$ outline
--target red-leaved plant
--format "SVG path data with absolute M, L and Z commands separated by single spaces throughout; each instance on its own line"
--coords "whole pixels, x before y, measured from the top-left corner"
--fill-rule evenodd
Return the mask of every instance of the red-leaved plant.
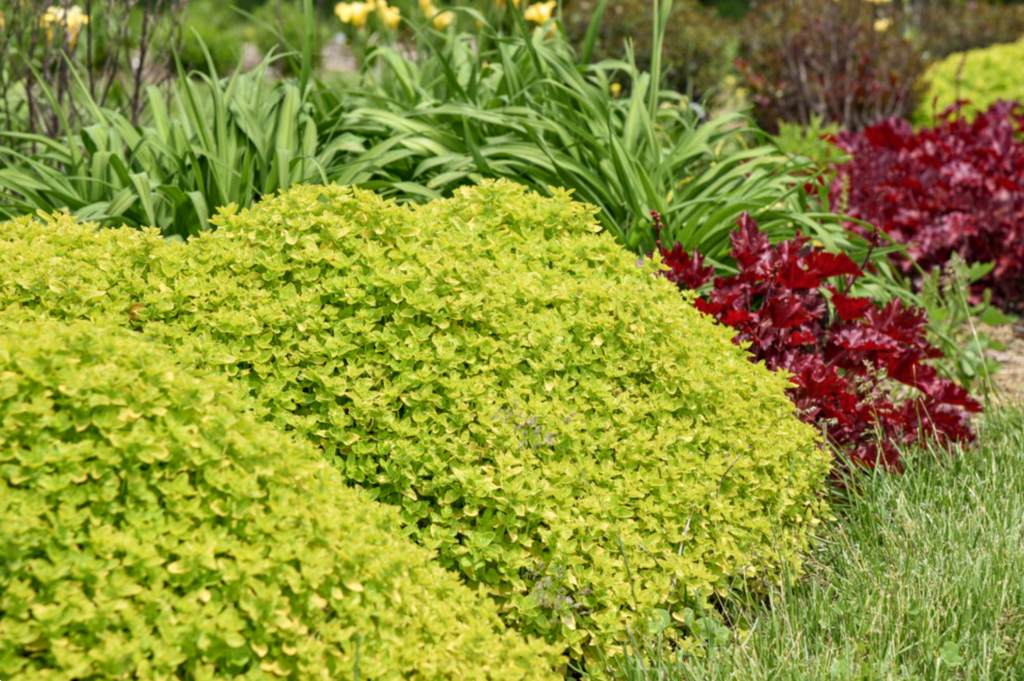
M 735 343 L 750 344 L 751 362 L 763 361 L 768 368 L 792 373 L 790 395 L 801 419 L 822 428 L 830 442 L 848 454 L 852 462 L 869 468 L 879 464 L 890 470 L 902 470 L 898 446 L 919 441 L 969 442 L 975 439 L 967 415 L 982 408 L 961 386 L 941 377 L 924 360 L 943 354 L 928 343 L 925 333 L 927 314 L 898 300 L 879 306 L 869 298 L 849 296 L 850 285 L 864 273 L 847 255 L 824 252 L 799 235 L 774 247 L 745 212 L 731 236 L 732 252 L 739 270 L 735 276 L 714 278 L 712 292 L 695 300 L 696 307 L 736 330 Z M 688 253 L 678 243 L 669 251 L 658 242 L 658 249 L 667 268 L 662 274 L 683 289 L 699 289 L 713 279 L 713 268 L 705 266 L 701 253 Z M 654 213 L 656 227 L 660 226 L 660 216 Z
M 829 191 L 834 206 L 849 215 L 875 225 L 897 241 L 907 245 L 907 257 L 896 257 L 896 263 L 905 274 L 915 275 L 914 262 L 926 272 L 946 264 L 954 252 L 968 263 L 994 263 L 995 267 L 973 290 L 977 297 L 985 287 L 993 290 L 993 302 L 1005 309 L 1021 309 L 1024 305 L 1024 179 L 1024 105 L 999 102 L 971 122 L 958 116 L 955 108 L 947 111 L 935 127 L 914 131 L 908 122 L 898 119 L 885 120 L 858 133 L 841 133 L 835 142 L 853 157 L 840 167 Z

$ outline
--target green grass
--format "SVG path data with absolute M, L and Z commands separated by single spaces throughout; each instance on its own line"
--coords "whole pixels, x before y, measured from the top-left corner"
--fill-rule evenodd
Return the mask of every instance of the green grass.
M 948 457 L 932 451 L 908 453 L 909 464 L 905 476 L 874 475 L 865 481 L 860 493 L 835 505 L 837 520 L 824 534 L 805 575 L 792 586 L 778 591 L 769 605 L 724 609 L 747 634 L 706 649 L 705 657 L 689 656 L 646 669 L 635 660 L 614 675 L 619 679 L 854 680 L 1024 679 L 1024 413 L 1018 409 L 990 413 L 976 448 Z

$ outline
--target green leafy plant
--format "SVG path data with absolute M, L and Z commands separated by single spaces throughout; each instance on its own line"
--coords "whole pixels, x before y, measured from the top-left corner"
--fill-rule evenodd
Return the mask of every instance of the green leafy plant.
M 0 212 L 6 218 L 35 211 L 64 210 L 105 225 L 156 226 L 167 236 L 187 237 L 204 230 L 214 209 L 233 202 L 244 208 L 263 195 L 296 183 L 329 181 L 363 186 L 406 201 L 427 201 L 486 178 L 507 178 L 549 195 L 553 186 L 572 190 L 577 199 L 598 206 L 601 225 L 631 250 L 649 252 L 655 244 L 649 210 L 658 209 L 666 223 L 666 238 L 701 251 L 728 272 L 728 234 L 736 218 L 746 210 L 772 238 L 785 238 L 798 229 L 860 261 L 867 252 L 866 241 L 843 230 L 815 193 L 806 167 L 777 152 L 741 115 L 725 115 L 707 121 L 701 107 L 663 88 L 661 51 L 672 2 L 657 5 L 650 71 L 638 69 L 630 51 L 626 60 L 587 66 L 597 35 L 590 31 L 578 57 L 560 31 L 529 25 L 512 4 L 501 10 L 518 23 L 512 36 L 484 21 L 473 45 L 466 34 L 422 28 L 416 60 L 391 47 L 378 47 L 364 65 L 364 85 L 356 91 L 335 79 L 310 88 L 317 17 L 306 0 L 306 38 L 293 54 L 298 78 L 269 84 L 262 78 L 269 60 L 253 73 L 220 80 L 215 77 L 180 78 L 172 97 L 150 89 L 142 127 L 86 98 L 90 123 L 80 133 L 68 124 L 63 135 L 35 140 L 44 150 L 31 156 L 0 147 Z M 625 78 L 628 96 L 615 96 L 610 87 Z
M 157 226 L 165 236 L 189 237 L 209 228 L 208 219 L 216 207 L 233 203 L 246 207 L 265 194 L 297 183 L 323 181 L 327 170 L 351 140 L 342 134 L 323 147 L 307 98 L 308 89 L 294 81 L 268 82 L 264 75 L 270 60 L 265 60 L 256 70 L 223 80 L 203 75 L 179 78 L 171 103 L 156 87 L 147 90 L 146 126 L 135 127 L 125 115 L 89 103 L 91 122 L 78 133 L 64 138 L 32 137 L 46 151 L 30 157 L 8 147 L 0 152 L 8 167 L 0 168 L 0 215 L 11 217 L 30 212 L 63 210 L 108 226 Z
M 826 514 L 822 493 L 830 459 L 813 430 L 794 416 L 785 377 L 750 362 L 727 328 L 711 323 L 670 283 L 657 277 L 594 225 L 593 210 L 559 190 L 548 200 L 507 182 L 487 182 L 420 207 L 400 205 L 369 192 L 342 187 L 300 186 L 246 210 L 226 209 L 215 221 L 220 228 L 183 244 L 165 241 L 153 230 L 97 230 L 60 215 L 49 225 L 25 217 L 3 226 L 0 254 L 0 306 L 18 305 L 63 318 L 107 319 L 175 349 L 183 361 L 222 372 L 256 400 L 256 415 L 319 445 L 348 480 L 367 489 L 377 499 L 400 508 L 410 537 L 437 553 L 439 562 L 494 598 L 508 624 L 563 644 L 576 659 L 613 649 L 629 629 L 643 637 L 655 611 L 670 611 L 672 626 L 660 634 L 678 642 L 689 633 L 681 613 L 741 590 L 755 592 L 799 567 L 810 529 Z
M 425 45 L 430 55 L 416 62 L 405 58 L 394 48 L 380 47 L 368 59 L 361 94 L 318 92 L 319 120 L 340 122 L 338 127 L 363 138 L 365 147 L 335 179 L 361 185 L 404 200 L 420 201 L 450 194 L 455 188 L 487 178 L 507 178 L 550 196 L 553 186 L 572 190 L 576 199 L 598 207 L 601 226 L 634 252 L 648 252 L 655 246 L 650 210 L 658 210 L 666 224 L 666 239 L 699 249 L 714 260 L 727 257 L 729 232 L 741 212 L 750 211 L 764 231 L 779 239 L 799 229 L 858 259 L 867 252 L 866 241 L 849 235 L 804 189 L 806 167 L 797 167 L 772 146 L 750 143 L 763 137 L 744 117 L 733 114 L 706 120 L 701 108 L 664 88 L 662 50 L 673 2 L 656 3 L 650 70 L 641 70 L 629 49 L 625 60 L 588 65 L 601 15 L 600 6 L 578 56 L 559 31 L 529 28 L 518 14 L 519 30 L 510 36 L 485 22 L 475 38 L 476 50 L 465 35 L 447 34 Z M 625 83 L 620 97 L 611 92 L 612 83 Z
M 298 78 L 271 82 L 265 77 L 274 57 L 268 57 L 254 71 L 219 79 L 211 54 L 203 47 L 212 76 L 200 74 L 187 75 L 179 62 L 179 78 L 169 98 L 155 86 L 146 89 L 143 127 L 135 125 L 131 118 L 115 110 L 104 109 L 89 94 L 81 74 L 75 72 L 79 103 L 87 112 L 88 124 L 78 128 L 65 119 L 61 135 L 48 136 L 9 133 L 9 137 L 34 142 L 42 151 L 25 154 L 17 146 L 0 147 L 0 216 L 11 217 L 36 211 L 64 210 L 107 226 L 156 226 L 164 235 L 184 238 L 209 229 L 208 219 L 217 207 L 233 203 L 246 207 L 265 194 L 303 182 L 327 181 L 327 173 L 346 146 L 354 143 L 348 135 L 338 133 L 323 143 L 309 103 L 312 37 L 299 57 Z M 315 16 L 306 0 L 307 31 L 315 31 Z
M 730 70 L 731 52 L 735 52 L 735 32 L 729 22 L 721 18 L 714 9 L 705 7 L 697 0 L 675 0 L 667 20 L 666 33 L 670 38 L 662 45 L 664 70 L 663 87 L 685 93 L 699 101 L 714 98 L 723 79 Z M 603 17 L 599 25 L 593 56 L 597 59 L 620 59 L 626 42 L 632 42 L 638 66 L 646 70 L 651 66 L 653 26 L 658 17 L 656 5 L 648 0 L 606 0 Z M 575 45 L 582 46 L 587 37 L 595 12 L 601 4 L 601 0 L 572 0 L 565 3 L 562 19 L 567 33 Z
M 779 133 L 772 138 L 782 152 L 813 163 L 828 170 L 831 164 L 844 162 L 849 159 L 848 155 L 831 141 L 841 131 L 838 123 L 826 123 L 820 115 L 812 115 L 808 124 L 804 125 L 782 121 L 779 122 Z
M 920 291 L 916 298 L 928 311 L 930 337 L 946 356 L 935 363 L 941 372 L 966 386 L 975 386 L 984 391 L 992 389 L 991 376 L 999 370 L 999 363 L 985 356 L 985 350 L 1005 350 L 1003 345 L 978 328 L 978 323 L 991 327 L 1012 324 L 1017 318 L 1004 313 L 991 303 L 991 290 L 986 290 L 980 300 L 974 300 L 970 289 L 994 269 L 992 264 L 975 263 L 968 266 L 957 253 L 953 253 L 948 263 L 942 268 L 936 268 L 922 276 Z
M 196 374 L 165 356 L 163 349 L 131 333 L 85 323 L 36 322 L 8 312 L 0 321 L 0 546 L 0 674 L 5 679 L 236 678 L 369 679 L 557 679 L 558 657 L 550 647 L 505 630 L 492 606 L 434 563 L 431 554 L 406 540 L 395 512 L 347 486 L 337 471 L 316 458 L 312 449 L 257 421 L 223 378 Z

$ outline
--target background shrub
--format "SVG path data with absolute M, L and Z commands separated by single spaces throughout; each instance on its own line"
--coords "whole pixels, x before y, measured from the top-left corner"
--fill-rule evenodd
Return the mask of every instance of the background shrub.
M 859 134 L 841 133 L 837 144 L 853 157 L 832 181 L 831 192 L 836 206 L 843 206 L 848 214 L 876 226 L 895 240 L 907 245 L 906 257 L 893 256 L 901 271 L 919 280 L 918 267 L 926 273 L 947 263 L 954 252 L 968 264 L 994 263 L 992 271 L 974 283 L 973 290 L 978 298 L 986 287 L 992 289 L 992 301 L 1006 308 L 1019 309 L 1024 298 L 1024 281 L 1019 274 L 1024 263 L 1024 162 L 1024 112 L 1020 105 L 999 102 L 970 122 L 949 111 L 936 126 L 915 132 L 909 122 L 896 119 L 882 121 Z
M 749 363 L 727 328 L 713 324 L 606 235 L 593 235 L 592 210 L 560 192 L 545 200 L 509 183 L 487 184 L 417 208 L 396 205 L 368 192 L 336 187 L 299 187 L 243 212 L 226 211 L 217 221 L 221 229 L 184 244 L 164 243 L 153 231 L 95 231 L 64 218 L 45 226 L 26 218 L 7 225 L 0 251 L 1 300 L 71 318 L 104 318 L 142 331 L 203 366 L 216 367 L 257 398 L 257 414 L 318 443 L 352 482 L 360 484 L 379 500 L 400 507 L 411 537 L 439 553 L 439 561 L 496 599 L 508 623 L 564 643 L 577 656 L 624 641 L 628 624 L 635 633 L 678 637 L 695 610 L 739 590 L 756 592 L 797 567 L 810 528 L 824 511 L 818 496 L 829 463 L 812 430 L 794 417 L 783 377 Z
M 998 100 L 1013 101 L 1024 101 L 1024 38 L 1014 43 L 998 45 L 951 55 L 930 67 L 924 76 L 928 87 L 913 120 L 920 124 L 935 124 L 939 114 L 963 99 L 966 103 L 960 111 L 961 115 L 969 117 L 987 109 Z
M 808 125 L 815 115 L 827 122 L 835 122 L 847 129 L 857 129 L 888 117 L 908 114 L 914 110 L 918 97 L 916 81 L 924 66 L 917 46 L 903 34 L 907 16 L 896 4 L 826 0 L 770 0 L 745 16 L 740 58 L 737 62 L 744 87 L 749 91 L 759 124 L 774 132 L 780 120 Z
M 329 35 L 338 29 L 337 17 L 330 11 L 334 4 L 315 0 L 317 22 L 314 29 L 308 34 L 301 0 L 292 0 L 288 2 L 262 4 L 251 13 L 255 24 L 251 29 L 248 36 L 263 55 L 273 53 L 280 55 L 291 52 L 293 56 L 275 61 L 275 68 L 287 76 L 300 76 L 302 67 L 301 53 L 307 36 L 311 41 L 312 68 L 319 68 L 321 61 L 321 52 Z
M 0 673 L 5 679 L 244 678 L 505 679 L 556 678 L 552 648 L 505 631 L 491 605 L 432 562 L 430 554 L 402 537 L 394 511 L 347 487 L 334 469 L 314 459 L 313 451 L 254 419 L 223 378 L 195 375 L 165 357 L 161 348 L 125 331 L 79 323 L 32 322 L 10 314 L 0 322 L 0 548 Z
M 720 18 L 714 9 L 705 7 L 696 0 L 675 0 L 667 25 L 668 40 L 661 51 L 665 71 L 664 86 L 697 98 L 713 94 L 730 69 L 730 52 L 734 50 L 735 34 L 729 21 Z M 653 3 L 648 0 L 611 0 L 606 6 L 604 19 L 600 24 L 594 55 L 595 59 L 621 59 L 627 40 L 633 44 L 638 66 L 644 70 L 650 70 L 656 20 Z M 563 8 L 563 23 L 570 38 L 576 45 L 582 45 L 599 0 L 571 0 Z
M 996 44 L 1013 42 L 1024 36 L 1024 3 L 1016 2 L 1011 3 L 969 0 L 965 2 L 942 4 L 919 2 L 912 10 L 914 25 L 926 57 L 930 60 L 940 59 L 952 53 L 983 48 Z
M 247 27 L 241 22 L 242 15 L 232 8 L 232 4 L 215 0 L 189 0 L 189 4 L 182 45 L 178 57 L 185 71 L 214 75 L 210 68 L 211 62 L 216 74 L 222 76 L 230 73 L 241 63 L 247 38 L 256 36 L 254 27 Z
M 68 0 L 12 0 L 3 2 L 0 32 L 0 143 L 35 153 L 36 134 L 44 139 L 56 137 L 70 127 L 77 129 L 89 115 L 84 98 L 123 113 L 129 119 L 136 122 L 142 110 L 145 88 L 162 84 L 173 74 L 173 52 L 181 47 L 186 0 L 149 0 L 145 2 L 72 2 Z

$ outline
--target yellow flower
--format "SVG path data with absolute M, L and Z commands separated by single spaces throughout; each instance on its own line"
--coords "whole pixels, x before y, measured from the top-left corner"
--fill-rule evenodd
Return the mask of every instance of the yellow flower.
M 2 12 L 0 12 L 0 29 L 4 29 L 5 27 L 5 20 Z
M 399 25 L 401 21 L 401 14 L 399 9 L 388 5 L 386 0 L 377 0 L 376 9 L 378 15 L 385 26 L 392 30 L 396 29 Z
M 455 19 L 453 12 L 443 12 L 433 5 L 432 0 L 419 0 L 419 5 L 421 10 L 427 18 L 432 20 L 433 27 L 440 30 L 445 28 L 453 23 Z
M 343 2 L 335 5 L 335 13 L 341 22 L 346 24 L 350 24 L 357 28 L 363 28 L 367 22 L 367 18 L 370 12 L 375 7 L 369 2 Z
M 89 24 L 89 15 L 85 14 L 79 6 L 75 5 L 66 10 L 62 7 L 50 6 L 40 19 L 40 26 L 45 29 L 48 42 L 52 42 L 56 25 L 65 27 L 70 46 L 74 47 L 83 26 Z
M 879 18 L 874 23 L 874 30 L 877 32 L 883 32 L 889 29 L 893 21 L 889 18 Z
M 455 20 L 454 13 L 447 11 L 433 16 L 432 23 L 435 29 L 442 30 L 452 24 Z
M 619 83 L 611 83 L 610 90 L 612 97 L 617 98 L 620 96 L 622 89 L 622 85 Z
M 534 4 L 527 8 L 523 15 L 526 20 L 541 24 L 547 23 L 551 18 L 553 12 L 557 5 L 557 0 L 548 0 L 550 1 Z

